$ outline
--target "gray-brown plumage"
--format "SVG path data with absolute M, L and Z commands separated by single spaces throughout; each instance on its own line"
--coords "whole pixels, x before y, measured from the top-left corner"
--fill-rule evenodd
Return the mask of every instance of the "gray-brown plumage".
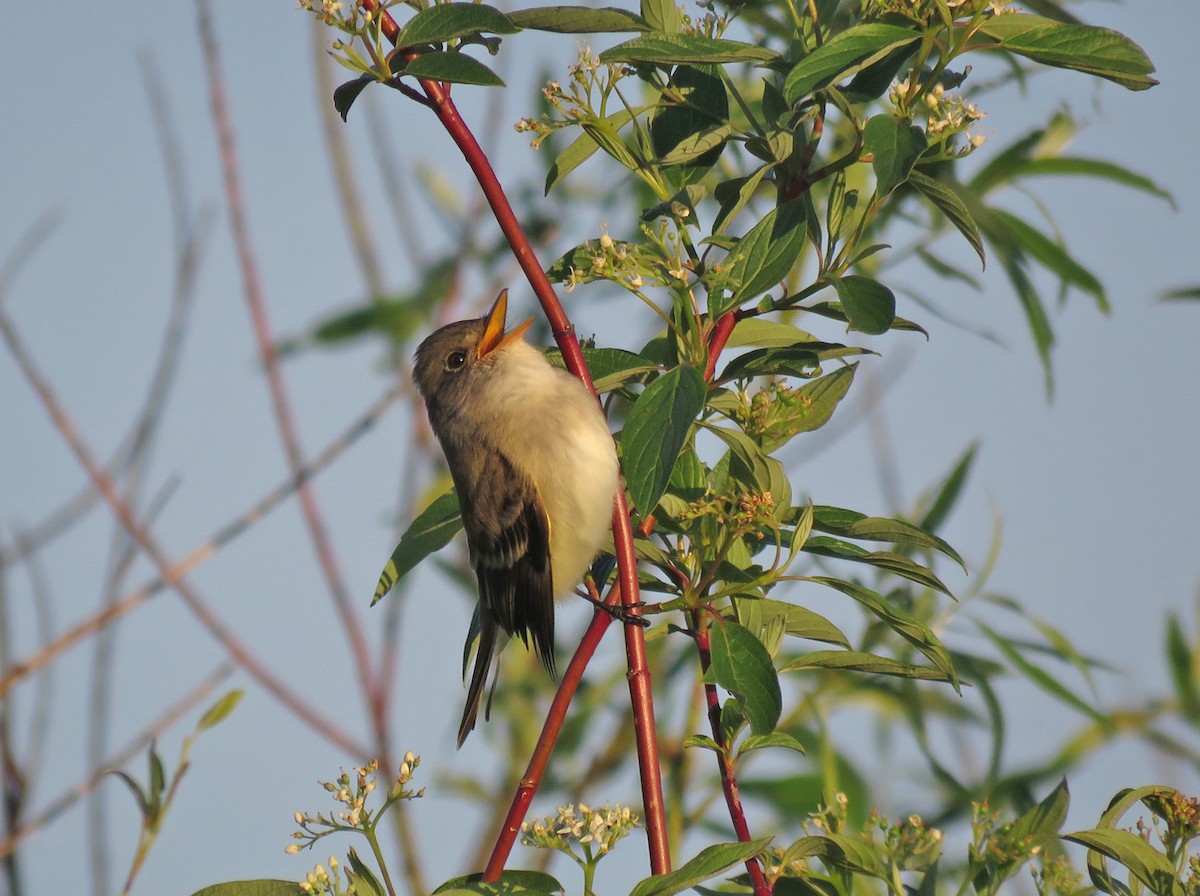
M 542 353 L 521 340 L 529 321 L 504 334 L 506 293 L 501 293 L 488 316 L 444 326 L 421 343 L 415 357 L 414 378 L 427 406 L 431 425 L 442 447 L 458 495 L 472 563 L 479 584 L 479 643 L 458 738 L 459 747 L 473 728 L 494 656 L 513 634 L 534 649 L 549 672 L 554 675 L 554 599 L 571 591 L 601 546 L 610 521 L 618 468 L 613 443 L 596 401 L 577 379 L 548 363 Z

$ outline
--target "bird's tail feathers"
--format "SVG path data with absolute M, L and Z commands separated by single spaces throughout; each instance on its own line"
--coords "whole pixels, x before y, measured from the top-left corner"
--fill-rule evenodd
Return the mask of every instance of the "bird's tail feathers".
M 461 748 L 468 734 L 474 729 L 483 693 L 488 677 L 494 666 L 498 665 L 495 661 L 499 649 L 507 638 L 500 631 L 495 621 L 485 612 L 480 621 L 479 638 L 465 706 L 458 733 L 457 747 Z M 495 687 L 495 675 L 485 712 L 485 718 L 489 716 Z

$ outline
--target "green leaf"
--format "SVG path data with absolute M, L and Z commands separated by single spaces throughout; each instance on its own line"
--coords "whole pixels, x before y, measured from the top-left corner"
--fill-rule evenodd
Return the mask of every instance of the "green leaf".
M 366 86 L 378 80 L 373 74 L 362 74 L 358 78 L 344 83 L 335 88 L 333 95 L 334 106 L 344 122 L 347 121 L 348 111 Z
M 782 710 L 782 699 L 777 674 L 766 648 L 749 630 L 733 621 L 717 621 L 710 630 L 711 644 L 712 670 L 716 683 L 739 698 L 754 735 L 766 735 L 774 731 Z
M 485 894 L 485 896 L 513 896 L 545 894 L 561 894 L 565 892 L 564 887 L 556 878 L 543 872 L 517 869 L 503 871 L 495 884 L 482 881 L 482 873 L 477 873 L 455 877 L 436 888 L 433 893 L 448 896 L 452 894 Z
M 802 743 L 794 736 L 785 732 L 776 731 L 767 735 L 761 736 L 751 736 L 745 739 L 739 746 L 739 755 L 755 750 L 770 747 L 779 747 L 792 750 L 802 754 L 806 752 Z
M 880 541 L 932 549 L 941 552 L 952 559 L 965 569 L 965 564 L 961 556 L 943 539 L 919 527 L 901 520 L 867 516 L 859 512 L 840 508 L 818 505 L 813 508 L 815 529 L 844 537 L 874 541 Z
M 817 342 L 814 336 L 806 331 L 800 329 L 791 324 L 763 319 L 758 316 L 740 319 L 735 325 L 726 344 L 727 348 L 732 348 L 749 346 L 776 347 L 792 346 L 798 343 Z
M 214 727 L 226 718 L 236 707 L 242 698 L 244 692 L 240 690 L 232 690 L 224 695 L 207 710 L 197 724 L 196 731 L 200 732 L 208 730 Z
M 269 879 L 229 882 L 207 886 L 196 892 L 192 896 L 305 896 L 306 892 L 297 882 L 292 881 Z
M 854 26 L 837 34 L 803 58 L 788 74 L 784 84 L 784 95 L 788 103 L 793 105 L 814 92 L 858 72 L 885 56 L 893 50 L 912 44 L 920 38 L 920 34 L 906 28 L 880 23 L 869 23 Z
M 1056 836 L 1066 818 L 1069 805 L 1069 791 L 1065 778 L 1045 798 L 1014 821 L 1010 830 L 1014 840 L 1032 839 L 1034 843 L 1047 840 Z
M 428 80 L 484 86 L 505 86 L 503 80 L 484 64 L 465 54 L 453 51 L 429 51 L 422 54 L 409 62 L 405 67 L 402 74 Z M 430 11 L 447 8 L 444 6 L 431 7 Z
M 1161 896 L 1185 896 L 1185 890 L 1180 882 L 1170 861 L 1139 836 L 1129 831 L 1102 828 L 1082 831 L 1064 835 L 1064 839 L 1078 843 L 1097 853 L 1121 863 L 1152 892 Z M 1090 854 L 1088 860 L 1089 869 L 1093 871 L 1093 882 L 1102 889 L 1110 893 L 1127 893 L 1131 891 L 1124 886 L 1114 889 L 1103 884 L 1109 878 L 1099 863 L 1093 866 L 1093 858 Z M 1097 881 L 1096 869 L 1102 877 Z
M 993 17 L 980 27 L 980 33 L 999 42 L 1000 48 L 1049 66 L 1076 70 L 1110 80 L 1132 90 L 1144 90 L 1156 85 L 1158 81 L 1148 76 L 1156 70 L 1148 56 L 1137 44 L 1118 32 L 1096 26 L 1058 22 L 1028 13 Z
M 1067 688 L 1054 676 L 1028 659 L 1015 647 L 1011 641 L 981 622 L 976 621 L 976 626 L 992 643 L 1003 656 L 1023 675 L 1030 681 L 1049 694 L 1088 717 L 1100 725 L 1107 726 L 1111 724 L 1109 717 L 1101 711 L 1091 706 Z
M 613 7 L 591 8 L 576 6 L 546 6 L 521 9 L 508 13 L 507 18 L 513 24 L 521 28 L 558 33 L 605 33 L 649 30 L 648 24 L 639 16 L 625 10 Z
M 652 381 L 638 398 L 628 415 L 621 439 L 624 472 L 633 504 L 643 516 L 652 512 L 664 492 L 679 453 L 686 440 L 692 424 L 703 410 L 707 387 L 699 370 L 691 366 L 679 366 Z
M 714 236 L 720 235 L 724 229 L 743 208 L 759 188 L 765 176 L 770 170 L 771 165 L 763 165 L 748 176 L 735 178 L 718 183 L 714 189 L 714 196 L 719 205 L 719 210 L 713 221 L 712 232 Z
M 1167 620 L 1166 652 L 1170 675 L 1181 710 L 1188 719 L 1194 722 L 1200 719 L 1200 690 L 1197 685 L 1200 675 L 1195 654 L 1185 635 L 1181 624 L 1176 614 L 1171 613 Z
M 401 537 L 378 581 L 372 601 L 372 606 L 391 590 L 395 583 L 427 556 L 447 545 L 462 528 L 461 514 L 456 494 L 452 489 L 438 498 L 415 519 Z
M 950 676 L 940 670 L 908 664 L 892 659 L 863 652 L 847 650 L 828 650 L 814 652 L 797 657 L 780 667 L 780 673 L 818 668 L 854 671 L 904 678 L 950 682 Z
M 852 364 L 836 369 L 828 374 L 805 384 L 785 398 L 777 397 L 778 408 L 772 419 L 770 428 L 760 433 L 758 437 L 764 450 L 768 452 L 773 451 L 796 435 L 818 429 L 828 422 L 837 406 L 847 393 L 853 380 L 858 365 Z
M 879 335 L 889 330 L 895 317 L 895 297 L 890 289 L 872 278 L 861 275 L 848 275 L 832 281 L 851 328 L 870 335 Z
M 673 35 L 680 31 L 682 24 L 682 17 L 679 9 L 674 0 L 641 0 L 640 5 L 641 16 L 647 23 L 651 30 L 662 34 Z
M 659 163 L 665 166 L 672 166 L 700 162 L 705 156 L 723 148 L 733 131 L 732 125 L 725 123 L 707 126 L 686 136 L 673 146 L 670 150 L 659 157 Z M 714 156 L 711 162 L 707 158 L 703 159 L 704 167 L 709 167 L 716 161 Z
M 545 195 L 571 172 L 593 155 L 600 149 L 599 143 L 585 130 L 555 158 L 548 171 L 544 191 Z M 608 131 L 615 134 L 637 114 L 644 112 L 648 107 L 642 106 L 629 110 L 623 109 L 605 118 Z
M 961 455 L 947 476 L 935 490 L 931 498 L 922 498 L 920 505 L 929 507 L 924 512 L 918 524 L 922 530 L 932 533 L 939 529 L 956 503 L 968 476 L 979 447 L 978 443 L 973 443 Z
M 941 182 L 917 170 L 909 172 L 908 182 L 913 186 L 944 214 L 966 239 L 979 257 L 982 266 L 986 267 L 986 258 L 982 239 L 977 226 L 965 204 L 952 189 Z
M 938 670 L 942 671 L 955 689 L 959 690 L 958 678 L 950 655 L 940 640 L 928 626 L 906 611 L 892 605 L 876 592 L 855 583 L 817 575 L 810 580 L 826 585 L 851 597 L 928 658 Z
M 1174 208 L 1176 204 L 1171 193 L 1157 185 L 1153 180 L 1109 160 L 1070 156 L 1046 156 L 1030 158 L 1013 172 L 1018 176 L 1083 176 L 1107 180 L 1119 185 L 1134 189 L 1165 200 Z
M 720 310 L 709 307 L 710 313 L 717 314 L 757 296 L 777 285 L 786 277 L 798 260 L 806 239 L 804 203 L 794 200 L 773 209 L 748 232 L 741 239 L 723 262 L 727 280 L 725 285 L 732 290 L 732 296 L 721 304 Z
M 660 367 L 656 363 L 633 352 L 614 348 L 596 348 L 583 346 L 582 351 L 597 393 L 604 394 L 641 378 Z M 546 353 L 547 359 L 557 367 L 566 369 L 561 353 L 555 348 Z
M 880 114 L 871 118 L 866 124 L 863 134 L 864 147 L 873 154 L 872 166 L 875 174 L 878 194 L 884 197 L 906 181 L 916 161 L 927 146 L 924 133 L 906 120 L 900 120 L 889 114 Z
M 698 35 L 655 34 L 635 38 L 603 51 L 599 56 L 601 63 L 651 63 L 666 66 L 680 64 L 724 64 L 742 62 L 758 63 L 771 61 L 779 56 L 775 51 L 760 46 L 722 38 L 709 38 Z
M 765 837 L 753 841 L 712 845 L 704 848 L 693 858 L 673 872 L 642 879 L 631 891 L 630 896 L 670 896 L 692 887 L 746 861 L 759 853 L 767 846 L 771 838 Z
M 786 635 L 840 645 L 849 648 L 849 642 L 843 632 L 827 619 L 807 608 L 786 602 L 765 598 L 737 597 L 734 602 L 738 621 L 756 636 L 761 636 L 777 619 Z
M 395 46 L 401 48 L 442 43 L 469 35 L 484 33 L 501 34 L 513 34 L 522 29 L 512 23 L 508 17 L 494 7 L 483 4 L 467 3 L 448 3 L 426 7 L 405 23 L 395 41 Z
M 348 854 L 349 868 L 346 872 L 350 882 L 354 885 L 356 896 L 385 896 L 386 890 L 371 867 L 365 864 L 352 846 Z
M 680 168 L 668 174 L 676 190 L 702 176 L 717 162 L 733 129 L 729 121 L 729 103 L 726 89 L 714 66 L 679 65 L 670 76 L 668 91 L 650 123 L 651 144 L 660 164 Z M 667 99 L 677 95 L 682 97 L 677 101 Z
M 1060 278 L 1064 284 L 1075 286 L 1093 297 L 1098 307 L 1107 313 L 1110 307 L 1103 285 L 1094 275 L 1070 256 L 1062 245 L 1046 236 L 1018 217 L 1000 209 L 991 209 L 991 218 L 1007 228 L 1011 236 L 1022 250 Z

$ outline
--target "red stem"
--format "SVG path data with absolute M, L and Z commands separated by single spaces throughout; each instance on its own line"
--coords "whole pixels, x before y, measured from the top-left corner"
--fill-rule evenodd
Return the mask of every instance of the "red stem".
M 460 115 L 446 87 L 437 81 L 418 80 L 431 109 L 459 148 L 477 180 L 512 251 L 540 303 L 568 369 L 595 395 L 595 390 L 573 328 L 483 150 Z M 640 625 L 626 624 L 626 649 L 635 724 L 635 731 L 652 873 L 667 873 L 671 867 L 649 674 L 645 661 L 644 633 Z M 640 599 L 632 531 L 623 489 L 618 489 L 613 524 L 621 597 L 630 612 L 636 612 Z M 526 808 L 540 779 L 540 770 L 535 778 L 529 774 L 522 781 L 488 867 L 484 880 L 496 880 L 516 837 L 511 816 L 523 802 Z M 400 29 L 387 12 L 379 9 L 377 0 L 361 0 L 361 6 L 380 15 L 383 34 L 394 44 Z M 531 773 L 540 757 L 543 767 L 562 722 L 560 717 L 545 747 L 540 740 L 530 764 Z M 565 677 L 551 708 L 563 701 L 558 713 L 564 714 L 574 688 L 565 693 Z M 594 620 L 587 635 L 597 628 L 596 640 L 607 626 Z M 594 645 L 580 661 L 579 675 L 594 649 Z M 542 732 L 544 739 L 552 726 L 550 718 Z M 616 593 L 610 592 L 609 601 L 615 601 Z
M 718 759 L 720 778 L 727 806 L 736 835 L 740 842 L 748 842 L 752 839 L 741 800 L 732 758 L 723 736 L 721 722 L 721 707 L 715 684 L 705 683 L 704 688 L 707 711 L 713 738 L 719 746 Z M 711 648 L 703 610 L 692 610 L 691 615 L 696 644 L 702 672 L 706 677 L 711 663 Z M 764 876 L 757 858 L 753 857 L 746 861 L 745 865 L 756 896 L 770 896 L 771 889 Z

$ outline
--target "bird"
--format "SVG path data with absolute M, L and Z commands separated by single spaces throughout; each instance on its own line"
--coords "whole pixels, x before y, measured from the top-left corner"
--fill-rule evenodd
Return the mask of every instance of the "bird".
M 572 592 L 598 554 L 610 527 L 619 471 L 614 442 L 598 400 L 575 376 L 550 364 L 543 352 L 523 340 L 533 318 L 506 331 L 507 290 L 501 291 L 487 315 L 442 326 L 419 344 L 414 357 L 414 380 L 443 453 L 457 494 L 472 567 L 478 583 L 478 645 L 457 741 L 459 749 L 474 728 L 488 675 L 507 641 L 515 635 L 534 651 L 554 678 L 554 602 Z

